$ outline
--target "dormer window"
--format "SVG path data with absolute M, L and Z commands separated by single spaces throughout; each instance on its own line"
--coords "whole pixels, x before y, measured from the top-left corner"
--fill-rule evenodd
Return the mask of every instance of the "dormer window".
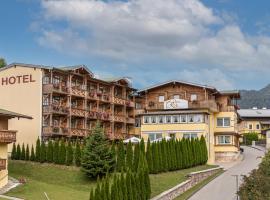
M 191 98 L 190 96 L 191 101 L 197 101 L 197 94 L 191 94 Z
M 180 99 L 180 95 L 175 95 L 174 94 L 173 99 Z
M 161 102 L 164 102 L 165 98 L 164 95 L 159 95 L 158 99 L 160 103 Z

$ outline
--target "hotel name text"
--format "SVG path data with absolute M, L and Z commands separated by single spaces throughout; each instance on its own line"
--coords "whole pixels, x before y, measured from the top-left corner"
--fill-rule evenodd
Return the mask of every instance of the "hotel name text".
M 22 84 L 30 83 L 35 82 L 35 81 L 32 76 L 31 74 L 24 74 L 26 75 L 21 75 L 6 77 L 0 77 L 0 85 L 3 86 L 7 85 Z

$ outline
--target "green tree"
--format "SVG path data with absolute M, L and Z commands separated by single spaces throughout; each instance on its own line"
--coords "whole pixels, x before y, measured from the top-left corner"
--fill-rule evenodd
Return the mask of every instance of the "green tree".
M 145 154 L 145 143 L 143 137 L 140 142 L 140 147 L 141 153 Z
M 47 150 L 47 154 L 46 152 L 47 159 L 46 157 L 47 162 L 52 163 L 53 161 L 53 155 L 54 149 L 53 148 L 53 144 L 52 140 L 49 140 Z
M 32 144 L 31 151 L 30 160 L 33 161 L 35 161 L 36 160 L 35 155 L 34 148 Z
M 136 171 L 138 166 L 140 153 L 140 145 L 139 144 L 135 144 L 134 150 L 133 165 L 133 171 Z
M 5 59 L 4 58 L 0 58 L 0 68 L 5 67 L 7 65 Z
M 40 139 L 38 138 L 36 142 L 36 148 L 35 155 L 35 159 L 38 163 L 40 161 L 40 157 L 41 149 Z
M 201 136 L 200 141 L 200 145 L 203 157 L 202 161 L 204 161 L 200 164 L 204 164 L 207 163 L 208 159 L 208 152 L 206 144 L 205 137 L 203 136 Z
M 99 122 L 98 122 L 96 126 L 92 132 L 92 134 L 90 134 L 86 140 L 86 144 L 84 148 L 81 163 L 82 169 L 86 174 L 89 178 L 95 178 L 98 176 L 103 177 L 107 172 L 111 172 L 113 170 L 115 159 L 109 145 L 108 141 L 105 137 L 102 129 Z
M 41 142 L 40 155 L 40 162 L 42 163 L 46 162 L 46 146 L 44 141 Z
M 12 160 L 16 160 L 17 159 L 16 152 L 16 146 L 14 142 L 13 145 L 12 149 L 11 158 Z
M 27 160 L 27 162 L 30 158 L 30 152 L 28 143 L 26 147 L 25 160 Z
M 66 162 L 66 165 L 72 165 L 73 163 L 74 154 L 73 153 L 73 148 L 71 143 L 69 140 L 67 148 Z
M 59 164 L 65 164 L 66 160 L 66 144 L 64 140 L 62 139 L 60 143 L 59 156 Z
M 127 145 L 126 160 L 126 165 L 127 169 L 128 169 L 132 170 L 133 166 L 132 167 L 133 157 L 133 151 L 131 142 L 129 140 L 129 143 Z
M 21 158 L 21 149 L 20 144 L 17 144 L 16 153 L 16 157 L 19 161 Z
M 75 150 L 75 162 L 76 166 L 80 166 L 81 164 L 81 148 L 79 143 L 77 140 Z
M 117 152 L 117 170 L 119 173 L 122 169 L 125 170 L 125 150 L 124 145 L 122 140 L 121 140 L 118 145 Z
M 53 150 L 54 148 L 53 155 L 53 162 L 56 164 L 60 164 L 59 157 L 59 140 L 57 140 L 54 142 L 54 146 Z
M 25 160 L 25 155 L 26 157 L 25 152 L 26 154 L 25 150 L 25 146 L 23 142 L 21 153 L 21 160 Z
M 150 141 L 150 139 L 148 139 L 147 144 L 147 148 L 146 155 L 149 171 L 151 174 L 153 169 L 153 164 L 152 151 L 152 147 Z

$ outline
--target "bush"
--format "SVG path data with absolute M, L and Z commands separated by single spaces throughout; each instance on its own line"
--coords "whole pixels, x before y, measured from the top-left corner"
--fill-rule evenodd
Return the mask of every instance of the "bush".
M 54 153 L 53 144 L 51 140 L 48 142 L 48 145 L 47 149 L 46 158 L 47 162 L 52 163 L 53 161 L 53 151 Z
M 73 148 L 71 143 L 69 140 L 66 153 L 67 154 L 66 157 L 66 165 L 68 165 L 68 166 L 73 164 L 73 156 L 74 158 L 73 152 Z
M 76 144 L 75 153 L 75 164 L 76 166 L 80 166 L 81 164 L 81 148 L 79 143 L 77 140 Z
M 21 153 L 21 157 L 20 158 L 21 160 L 25 160 L 26 154 L 25 156 L 26 151 L 25 153 L 25 146 L 23 142 Z
M 35 161 L 36 160 L 35 155 L 34 148 L 32 144 L 31 150 L 30 161 Z
M 25 159 L 27 162 L 30 158 L 30 155 L 29 146 L 28 143 L 26 147 Z
M 256 133 L 245 133 L 243 137 L 243 143 L 246 145 L 251 145 L 252 143 L 252 141 L 258 141 L 258 134 Z
M 35 159 L 38 163 L 40 160 L 40 154 L 41 148 L 40 141 L 39 137 L 36 142 L 36 148 L 35 155 Z
M 16 153 L 16 159 L 19 160 L 21 159 L 21 149 L 20 144 L 17 144 Z
M 58 164 L 62 164 L 62 165 L 66 163 L 66 144 L 64 140 L 61 140 L 59 152 L 59 159 L 57 160 L 59 160 Z
M 17 158 L 16 151 L 16 146 L 14 142 L 13 144 L 11 156 L 11 159 L 14 160 L 18 159 Z

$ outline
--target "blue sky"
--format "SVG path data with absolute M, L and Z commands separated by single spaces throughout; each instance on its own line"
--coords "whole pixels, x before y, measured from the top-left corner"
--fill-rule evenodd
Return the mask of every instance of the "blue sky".
M 171 79 L 176 79 L 212 85 L 220 89 L 259 89 L 270 83 L 268 76 L 270 72 L 270 62 L 268 62 L 270 55 L 270 15 L 267 11 L 270 6 L 270 2 L 266 0 L 257 1 L 251 0 L 145 0 L 119 1 L 68 0 L 58 1 L 19 0 L 2 0 L 0 10 L 0 22 L 1 26 L 0 41 L 0 57 L 4 57 L 8 63 L 18 62 L 59 66 L 81 64 L 85 64 L 100 77 L 105 76 L 127 76 L 132 78 L 134 86 L 139 88 Z

